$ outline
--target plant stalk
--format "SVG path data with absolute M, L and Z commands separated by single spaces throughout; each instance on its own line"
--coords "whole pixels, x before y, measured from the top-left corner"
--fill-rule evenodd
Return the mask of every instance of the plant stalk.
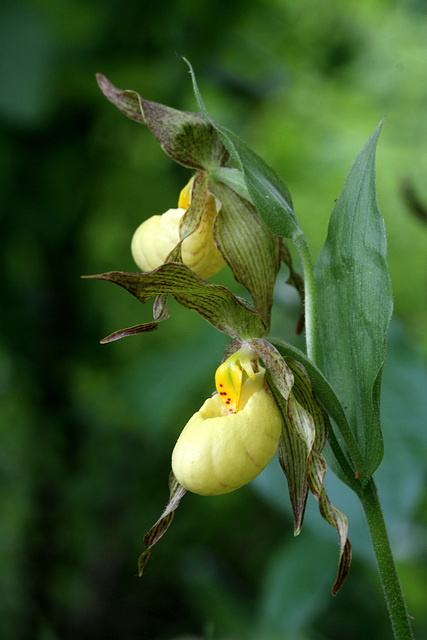
M 307 240 L 304 234 L 301 231 L 292 238 L 298 251 L 303 271 L 304 285 L 304 303 L 305 325 L 306 341 L 307 357 L 315 364 L 317 364 L 317 343 L 316 320 L 316 309 L 315 298 L 314 275 L 313 266 L 309 246 Z
M 359 496 L 364 509 L 374 549 L 389 615 L 393 630 L 395 640 L 413 640 L 413 634 L 404 598 L 391 549 L 377 490 L 374 480 L 371 478 L 365 487 L 360 491 Z

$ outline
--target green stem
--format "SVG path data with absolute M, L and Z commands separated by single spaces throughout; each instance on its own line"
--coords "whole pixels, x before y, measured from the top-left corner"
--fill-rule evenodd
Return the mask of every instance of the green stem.
M 404 598 L 390 546 L 386 528 L 376 486 L 372 477 L 368 484 L 358 493 L 364 509 L 376 557 L 387 606 L 393 630 L 395 640 L 410 640 L 414 638 Z
M 317 343 L 316 320 L 315 290 L 314 283 L 314 274 L 312 261 L 309 246 L 305 235 L 300 231 L 293 238 L 294 243 L 298 251 L 302 266 L 304 281 L 304 291 L 305 295 L 304 300 L 305 324 L 307 354 L 310 360 L 317 365 Z

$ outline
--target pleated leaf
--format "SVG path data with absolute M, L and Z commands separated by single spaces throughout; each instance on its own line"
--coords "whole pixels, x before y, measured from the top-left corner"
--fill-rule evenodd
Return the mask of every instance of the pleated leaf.
M 171 471 L 169 478 L 169 486 L 170 496 L 166 507 L 161 516 L 153 526 L 147 533 L 144 538 L 147 548 L 140 556 L 138 560 L 138 570 L 139 576 L 141 576 L 150 556 L 151 549 L 161 538 L 165 534 L 171 523 L 174 516 L 174 512 L 179 505 L 180 501 L 186 492 L 186 489 L 179 484 Z
M 247 188 L 243 172 L 235 168 L 227 167 L 218 167 L 210 170 L 209 174 L 212 179 L 226 185 L 245 199 L 253 204 L 248 188 Z
M 316 263 L 315 276 L 317 295 L 318 338 L 320 367 L 334 388 L 345 410 L 348 422 L 361 452 L 364 468 L 364 482 L 366 482 L 381 462 L 383 451 L 379 411 L 379 393 L 382 369 L 385 361 L 385 348 L 386 334 L 392 311 L 392 297 L 390 281 L 386 260 L 386 234 L 383 220 L 377 204 L 375 188 L 375 150 L 381 127 L 381 123 L 368 141 L 356 160 L 331 215 L 327 238 Z

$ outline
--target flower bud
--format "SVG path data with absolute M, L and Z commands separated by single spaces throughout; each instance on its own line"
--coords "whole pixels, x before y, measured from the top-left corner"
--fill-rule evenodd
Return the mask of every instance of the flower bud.
M 177 441 L 172 456 L 172 470 L 179 483 L 188 490 L 201 495 L 217 495 L 230 492 L 246 484 L 258 476 L 270 461 L 277 450 L 282 424 L 280 415 L 275 403 L 264 385 L 264 370 L 255 362 L 252 368 L 245 362 L 240 363 L 235 354 L 218 369 L 216 380 L 219 393 L 208 399 L 201 408 L 188 422 Z M 244 374 L 248 370 L 251 375 Z
M 170 209 L 162 215 L 156 215 L 146 220 L 137 228 L 132 239 L 131 247 L 132 255 L 138 267 L 144 271 L 151 271 L 165 263 L 167 257 L 180 241 L 180 225 L 182 218 L 191 204 L 191 190 L 193 182 L 193 177 L 181 192 L 177 209 Z M 184 239 L 181 246 L 182 262 L 203 278 L 207 278 L 217 273 L 226 263 L 214 243 L 213 236 L 213 222 L 217 212 L 215 198 L 210 194 L 206 200 L 200 223 L 196 231 Z

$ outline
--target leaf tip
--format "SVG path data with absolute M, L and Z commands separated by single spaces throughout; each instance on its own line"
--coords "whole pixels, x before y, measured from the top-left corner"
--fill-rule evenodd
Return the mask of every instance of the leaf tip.
M 185 63 L 188 67 L 189 69 L 189 73 L 193 73 L 193 69 L 191 64 L 188 59 L 184 56 L 181 56 L 181 58 Z

